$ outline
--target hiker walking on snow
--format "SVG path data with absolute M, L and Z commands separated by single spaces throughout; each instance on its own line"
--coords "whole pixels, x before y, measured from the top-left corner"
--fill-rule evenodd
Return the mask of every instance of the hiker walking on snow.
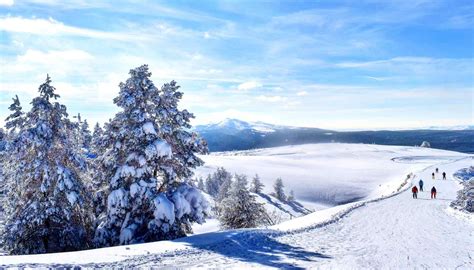
M 435 178 L 435 173 L 433 171 L 432 176 L 433 181 Z
M 437 191 L 435 187 L 433 186 L 431 190 L 431 199 L 434 199 L 432 198 L 436 199 L 436 195 Z
M 412 190 L 414 200 L 415 199 L 417 199 L 418 188 L 415 186 L 413 186 Z
M 420 190 L 419 188 L 420 192 L 423 192 L 423 184 L 424 184 L 422 180 L 423 179 L 420 179 L 419 184 Z
M 437 167 L 435 171 L 436 171 L 437 174 L 439 171 Z
M 446 180 L 446 172 L 443 172 L 442 175 L 443 176 L 443 180 Z

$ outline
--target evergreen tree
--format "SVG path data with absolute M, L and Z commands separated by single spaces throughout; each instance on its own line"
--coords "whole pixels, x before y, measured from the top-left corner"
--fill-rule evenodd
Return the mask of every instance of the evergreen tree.
M 196 154 L 207 152 L 207 145 L 197 134 L 189 131 L 190 127 L 189 121 L 194 116 L 187 111 L 178 109 L 178 103 L 182 95 L 174 81 L 158 89 L 150 79 L 151 74 L 146 64 L 130 71 L 131 77 L 124 83 L 120 84 L 119 96 L 114 99 L 114 103 L 122 109 L 106 126 L 103 142 L 106 150 L 100 159 L 102 169 L 108 181 L 107 204 L 106 214 L 96 233 L 96 242 L 98 246 L 108 246 L 133 243 L 147 242 L 184 236 L 191 222 L 203 222 L 207 214 L 208 204 L 199 191 L 186 183 L 187 179 L 192 175 L 192 169 L 204 163 Z
M 102 143 L 101 143 L 104 132 L 99 123 L 96 123 L 93 130 L 91 142 L 92 152 L 93 152 L 99 155 L 103 153 L 103 150 Z
M 274 194 L 277 199 L 284 202 L 285 200 L 286 202 L 286 196 L 284 190 L 283 180 L 281 178 L 277 178 L 274 184 Z
M 264 206 L 256 201 L 256 196 L 250 193 L 247 188 L 247 180 L 245 176 L 241 175 L 236 175 L 233 182 L 228 196 L 224 199 L 223 199 L 219 208 L 219 213 L 218 218 L 221 224 L 221 227 L 225 229 L 246 228 L 252 228 L 264 224 L 267 215 Z
M 220 202 L 228 196 L 229 194 L 232 183 L 232 179 L 227 177 L 223 180 L 225 181 L 220 185 L 219 190 L 219 192 L 216 201 L 219 202 Z M 235 177 L 237 177 L 236 175 Z
M 205 187 L 203 178 L 201 177 L 200 176 L 198 180 L 198 184 L 197 186 L 199 190 L 204 191 L 205 191 Z
M 289 202 L 290 200 L 290 202 L 295 200 L 294 193 L 294 192 L 295 191 L 291 190 L 289 195 L 287 199 Z
M 212 196 L 216 196 L 218 191 L 217 187 L 215 187 L 214 182 L 212 178 L 211 174 L 208 174 L 205 181 L 205 192 Z
M 213 174 L 208 176 L 206 180 L 206 191 L 207 193 L 215 198 L 218 198 L 219 194 L 220 188 L 223 183 L 232 179 L 232 175 L 226 170 L 222 167 L 219 167 Z
M 23 127 L 24 121 L 24 114 L 18 97 L 17 95 L 13 98 L 13 102 L 9 107 L 10 112 L 11 110 L 11 114 L 6 118 L 6 122 L 5 126 L 7 130 L 9 130 L 11 134 L 7 134 L 13 136 L 13 134 Z
M 258 174 L 256 174 L 252 180 L 252 184 L 250 190 L 251 192 L 256 193 L 261 193 L 263 190 L 264 185 L 261 183 L 260 178 Z
M 80 171 L 84 169 L 85 164 L 81 155 L 76 152 L 68 132 L 76 128 L 68 119 L 68 115 L 65 106 L 53 101 L 60 97 L 56 93 L 48 75 L 46 81 L 39 88 L 39 96 L 33 99 L 31 109 L 21 121 L 17 121 L 19 117 L 19 105 L 17 97 L 10 108 L 13 112 L 7 119 L 7 126 L 12 134 L 14 128 L 18 130 L 11 139 L 8 148 L 6 180 L 9 186 L 4 237 L 5 248 L 12 254 L 25 254 L 67 251 L 87 248 L 90 231 L 91 217 L 86 211 L 86 198 L 85 190 L 80 178 Z
M 81 135 L 83 142 L 83 148 L 85 148 L 89 150 L 91 145 L 92 139 L 92 137 L 87 120 L 85 119 L 82 123 L 80 127 Z

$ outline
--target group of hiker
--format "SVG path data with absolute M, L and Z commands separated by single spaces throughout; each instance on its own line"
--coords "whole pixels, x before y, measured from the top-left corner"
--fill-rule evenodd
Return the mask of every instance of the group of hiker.
M 417 195 L 419 191 L 422 192 L 423 192 L 423 187 L 424 183 L 422 179 L 420 179 L 418 185 L 419 183 L 419 189 L 415 184 L 412 188 L 413 198 L 416 199 L 417 199 Z M 431 189 L 431 199 L 436 199 L 437 190 L 436 189 L 434 185 Z M 438 168 L 436 168 L 434 173 L 433 171 L 432 176 L 433 181 L 435 178 L 435 171 L 437 175 L 438 171 L 439 172 Z M 446 172 L 442 172 L 443 180 L 446 180 Z
M 434 173 L 433 171 L 432 175 L 432 179 L 435 180 L 435 172 L 436 172 L 437 175 L 439 171 L 438 167 L 437 169 L 436 167 L 435 171 Z M 442 178 L 443 180 L 447 180 L 446 177 L 446 172 L 443 172 L 442 174 Z
M 422 179 L 420 179 L 419 184 L 420 188 L 418 189 L 416 185 L 412 187 L 413 198 L 416 199 L 417 199 L 417 197 L 418 191 L 423 192 L 423 184 L 424 184 Z M 431 199 L 436 199 L 436 195 L 437 191 L 434 185 L 431 190 Z

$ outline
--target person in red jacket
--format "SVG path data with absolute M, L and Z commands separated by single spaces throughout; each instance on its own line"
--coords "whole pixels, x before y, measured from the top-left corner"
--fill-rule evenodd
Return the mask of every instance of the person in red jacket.
M 415 186 L 413 186 L 412 190 L 414 200 L 415 199 L 417 199 L 418 188 Z
M 433 186 L 431 190 L 431 199 L 434 199 L 432 198 L 436 199 L 436 195 L 437 191 L 435 187 Z

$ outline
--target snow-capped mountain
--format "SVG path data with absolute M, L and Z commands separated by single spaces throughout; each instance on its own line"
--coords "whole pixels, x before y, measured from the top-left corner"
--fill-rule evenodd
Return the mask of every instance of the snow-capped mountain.
M 252 122 L 248 122 L 236 119 L 226 119 L 220 122 L 204 125 L 199 125 L 194 128 L 207 142 L 211 152 L 221 151 L 244 150 L 290 145 L 294 145 L 312 143 L 328 143 L 332 142 L 351 143 L 358 143 L 392 145 L 418 146 L 424 141 L 430 142 L 431 147 L 440 149 L 451 150 L 469 153 L 474 153 L 474 132 L 473 128 L 439 129 L 402 130 L 391 131 L 389 130 L 369 131 L 335 131 L 316 128 L 298 127 L 275 125 L 258 121 Z
M 195 129 L 200 132 L 209 132 L 211 131 L 216 132 L 220 132 L 224 134 L 236 134 L 243 131 L 252 131 L 266 133 L 274 132 L 279 129 L 288 128 L 284 126 L 280 126 L 262 122 L 261 121 L 253 122 L 247 122 L 237 119 L 227 118 L 221 121 L 204 125 L 198 125 Z

